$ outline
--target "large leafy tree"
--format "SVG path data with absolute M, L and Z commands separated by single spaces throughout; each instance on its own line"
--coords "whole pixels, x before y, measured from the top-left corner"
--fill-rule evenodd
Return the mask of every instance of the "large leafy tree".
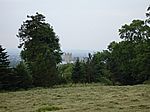
M 146 22 L 149 23 L 150 23 L 150 5 L 147 10 L 146 16 L 147 16 Z
M 109 45 L 109 49 L 111 54 L 111 56 L 109 59 L 109 67 L 112 72 L 112 79 L 116 82 L 118 82 L 122 84 L 133 84 L 142 83 L 149 78 L 150 74 L 149 67 L 150 69 L 150 63 L 149 59 L 150 53 L 150 34 L 150 28 L 148 24 L 144 21 L 140 20 L 133 20 L 131 24 L 127 25 L 126 23 L 120 30 L 119 28 L 120 38 L 124 40 L 118 43 L 113 42 Z
M 120 34 L 120 38 L 124 39 L 126 41 L 131 41 L 126 45 L 132 45 L 128 48 L 125 49 L 129 51 L 132 49 L 132 52 L 128 53 L 131 57 L 132 55 L 132 60 L 129 62 L 132 63 L 132 68 L 131 66 L 129 70 L 128 68 L 128 72 L 130 69 L 130 76 L 131 76 L 136 80 L 135 83 L 141 83 L 148 79 L 150 76 L 150 69 L 149 71 L 150 65 L 150 60 L 149 62 L 150 54 L 150 32 L 149 21 L 147 21 L 148 19 L 145 21 L 139 20 L 135 20 L 129 25 L 125 25 L 119 30 Z
M 50 86 L 56 83 L 57 73 L 56 66 L 61 60 L 61 53 L 62 55 L 60 48 L 58 35 L 57 37 L 53 29 L 53 27 L 49 24 L 45 22 L 45 18 L 42 14 L 36 13 L 36 15 L 34 16 L 26 16 L 29 18 L 21 25 L 21 29 L 20 27 L 17 37 L 20 39 L 20 43 L 19 48 L 23 48 L 21 55 L 22 59 L 28 64 L 28 67 L 32 75 L 33 79 L 33 84 L 36 86 Z
M 111 54 L 109 58 L 108 59 L 108 65 L 111 72 L 112 73 L 111 78 L 114 83 L 116 83 L 116 82 L 124 85 L 125 84 L 135 84 L 135 77 L 134 79 L 132 69 L 133 67 L 132 60 L 135 58 L 134 47 L 132 43 L 128 41 L 121 41 L 123 42 L 115 43 L 114 42 L 110 44 L 109 49 L 111 49 L 110 54 Z
M 130 41 L 134 43 L 142 42 L 146 40 L 150 39 L 149 35 L 150 29 L 150 28 L 147 24 L 146 25 L 144 21 L 140 20 L 133 20 L 131 24 L 130 25 L 126 25 L 128 24 L 123 25 L 121 29 L 119 29 L 120 38 L 125 40 L 126 41 Z

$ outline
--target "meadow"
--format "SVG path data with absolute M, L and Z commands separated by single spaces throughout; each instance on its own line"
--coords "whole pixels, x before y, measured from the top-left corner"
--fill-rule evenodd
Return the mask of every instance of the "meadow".
M 69 85 L 59 86 L 52 88 L 35 88 L 28 90 L 22 90 L 14 92 L 7 92 L 1 91 L 0 94 L 0 112 L 150 112 L 150 85 L 146 85 L 124 86 L 106 86 L 99 84 L 79 84 L 75 85 Z

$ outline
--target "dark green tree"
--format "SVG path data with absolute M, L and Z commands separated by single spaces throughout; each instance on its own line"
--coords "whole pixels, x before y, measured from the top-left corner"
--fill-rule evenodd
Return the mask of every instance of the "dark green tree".
M 107 63 L 106 65 L 107 61 L 106 63 L 108 56 L 109 51 L 108 53 L 108 51 L 104 51 L 102 52 L 98 52 L 93 55 L 92 55 L 89 53 L 87 60 L 83 61 L 79 61 L 79 58 L 76 62 L 74 66 L 72 75 L 72 79 L 74 83 L 91 83 L 95 82 L 96 83 L 98 82 L 107 84 L 111 84 L 110 77 L 110 72 L 107 68 Z
M 17 37 L 20 39 L 20 43 L 19 48 L 23 48 L 21 55 L 22 59 L 26 62 L 33 78 L 33 82 L 34 86 L 51 86 L 55 84 L 56 84 L 57 80 L 55 79 L 58 78 L 57 73 L 57 67 L 56 67 L 59 62 L 61 62 L 61 52 L 59 43 L 59 39 L 56 35 L 51 25 L 45 22 L 45 18 L 42 14 L 36 13 L 36 15 L 34 16 L 27 16 L 29 19 L 25 21 L 19 30 Z
M 16 67 L 15 69 L 14 67 L 14 72 L 16 76 L 16 84 L 17 88 L 26 88 L 24 89 L 31 87 L 32 87 L 32 76 L 31 76 L 29 71 L 26 65 L 22 60 Z
M 107 84 L 111 84 L 110 78 L 110 74 L 111 74 L 107 67 L 107 63 L 109 55 L 109 52 L 106 50 L 102 51 L 104 52 L 98 52 L 93 55 L 92 62 L 93 76 L 93 82 L 99 82 Z
M 8 85 L 8 79 L 7 81 L 9 74 L 9 65 L 10 61 L 9 63 L 7 52 L 6 53 L 4 48 L 2 48 L 2 45 L 0 45 L 0 88 L 3 89 Z
M 136 79 L 136 83 L 141 83 L 146 80 L 148 79 L 150 71 L 149 72 L 150 64 L 149 58 L 150 54 L 150 48 L 149 50 L 150 42 L 150 29 L 149 25 L 145 22 L 141 20 L 134 20 L 130 25 L 126 25 L 124 26 L 119 30 L 121 38 L 122 38 L 128 41 L 131 41 L 132 45 L 133 46 L 127 49 L 128 50 L 134 49 L 131 51 L 135 53 L 133 57 L 132 55 L 132 67 L 133 67 L 132 71 L 133 75 L 132 76 Z M 130 55 L 132 54 L 134 53 L 130 53 Z
M 111 54 L 109 58 L 108 59 L 108 65 L 110 70 L 112 74 L 111 75 L 111 79 L 112 79 L 114 83 L 119 83 L 123 85 L 130 84 L 134 84 L 136 83 L 135 79 L 136 78 L 132 76 L 134 75 L 132 72 L 133 67 L 133 63 L 132 61 L 135 57 L 134 47 L 132 43 L 128 41 L 121 41 L 123 42 L 115 43 L 116 44 L 112 43 L 112 45 L 108 48 L 112 47 L 111 50 Z
M 133 20 L 131 24 L 129 25 L 126 24 L 121 27 L 121 29 L 119 29 L 119 32 L 120 38 L 126 41 L 131 41 L 132 43 L 136 43 L 143 42 L 149 39 L 149 36 L 148 35 L 150 31 L 150 27 L 147 25 L 146 25 L 144 21 L 140 20 Z
M 8 57 L 7 53 L 4 48 L 3 49 L 1 44 L 0 47 L 0 70 L 3 71 L 4 70 L 5 71 L 6 70 L 7 71 L 9 67 L 9 63 L 10 63 L 8 58 L 9 56 Z M 2 73 L 2 72 L 1 71 L 1 73 Z
M 8 57 L 7 53 L 4 48 L 2 48 L 1 44 L 0 46 L 0 89 L 5 89 L 6 90 L 11 89 L 15 89 L 16 87 L 16 75 L 11 71 L 13 70 L 9 67 L 9 63 L 10 63 L 8 58 L 9 56 Z
M 59 74 L 59 76 L 61 80 L 61 82 L 66 83 L 71 83 L 72 81 L 71 76 L 72 78 L 73 64 L 71 63 L 67 63 L 69 64 L 62 64 L 58 66 Z
M 147 9 L 146 16 L 147 17 L 146 21 L 149 25 L 150 23 L 150 5 Z
M 149 60 L 150 52 L 149 48 L 150 44 L 150 28 L 148 24 L 144 21 L 140 20 L 133 20 L 131 24 L 122 26 L 122 27 L 120 30 L 119 28 L 120 38 L 124 40 L 118 43 L 112 42 L 109 46 L 109 51 L 111 55 L 110 55 L 108 63 L 110 69 L 112 73 L 112 78 L 114 82 L 118 82 L 123 85 L 130 84 L 135 84 L 142 83 L 149 78 L 150 74 L 149 67 L 150 69 L 150 64 Z
M 92 83 L 94 80 L 94 73 L 92 60 L 92 56 L 89 52 L 88 56 L 87 61 L 85 64 L 85 68 L 86 80 L 87 83 Z
M 82 68 L 83 67 L 81 62 L 79 60 L 79 58 L 78 58 L 75 63 L 73 68 L 72 75 L 71 80 L 72 78 L 73 83 L 83 83 L 85 78 L 84 79 L 84 74 Z

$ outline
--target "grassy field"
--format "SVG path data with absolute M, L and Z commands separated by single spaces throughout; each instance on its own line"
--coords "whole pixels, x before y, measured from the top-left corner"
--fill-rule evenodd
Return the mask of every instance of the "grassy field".
M 105 112 L 150 112 L 150 85 L 146 85 L 126 86 L 103 86 L 99 84 L 90 84 L 86 85 L 75 85 L 62 87 L 50 88 L 46 89 L 40 88 L 32 89 L 27 91 L 7 92 L 1 92 L 0 95 L 0 112 L 53 112 Z

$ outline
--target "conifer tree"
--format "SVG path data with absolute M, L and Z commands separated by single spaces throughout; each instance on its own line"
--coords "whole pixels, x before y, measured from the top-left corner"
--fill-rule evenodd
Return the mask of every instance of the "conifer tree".
M 8 59 L 9 56 L 7 55 L 7 51 L 6 53 L 4 48 L 2 48 L 2 45 L 0 45 L 0 70 L 4 69 L 5 70 L 9 67 L 9 63 L 10 63 Z
M 80 80 L 82 73 L 81 68 L 81 64 L 79 60 L 79 58 L 78 58 L 75 63 L 74 67 L 73 68 L 72 77 L 72 81 L 75 83 L 79 83 L 80 81 Z
M 28 67 L 31 72 L 31 74 L 33 78 L 33 82 L 34 86 L 45 86 L 43 87 L 50 86 L 56 84 L 58 76 L 57 73 L 57 65 L 60 61 L 61 63 L 61 55 L 62 53 L 60 49 L 59 40 L 58 36 L 55 33 L 52 26 L 50 26 L 50 24 L 45 22 L 45 18 L 42 14 L 36 13 L 36 15 L 34 16 L 27 16 L 28 20 L 27 20 L 22 24 L 20 29 L 19 29 L 17 37 L 20 39 L 20 44 L 19 48 L 23 48 L 21 55 L 22 59 L 28 64 Z
M 7 53 L 4 48 L 3 49 L 1 44 L 0 46 L 0 89 L 7 89 L 11 84 L 10 83 L 10 79 L 11 81 L 10 76 L 9 78 L 11 71 L 10 73 L 9 63 L 10 63 L 8 58 L 9 56 L 8 57 Z

